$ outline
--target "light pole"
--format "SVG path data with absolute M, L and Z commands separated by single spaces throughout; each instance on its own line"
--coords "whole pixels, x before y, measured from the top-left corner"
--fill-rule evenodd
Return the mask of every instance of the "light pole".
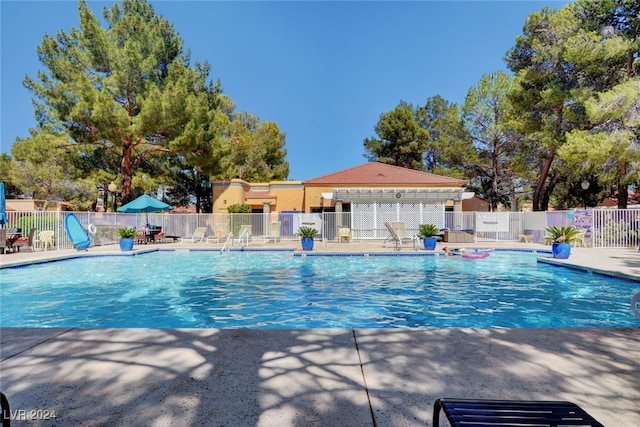
M 590 186 L 590 182 L 588 180 L 584 180 L 581 182 L 581 186 L 583 191 L 583 208 L 587 209 L 586 208 L 586 198 L 587 190 L 588 190 Z
M 108 190 L 112 193 L 112 211 L 115 212 L 116 212 L 116 196 L 117 186 L 112 180 L 108 186 Z

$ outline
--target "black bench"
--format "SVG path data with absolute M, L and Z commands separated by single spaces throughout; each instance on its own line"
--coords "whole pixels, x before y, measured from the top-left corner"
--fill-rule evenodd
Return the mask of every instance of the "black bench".
M 522 401 L 508 400 L 456 399 L 442 398 L 435 400 L 433 418 L 433 426 L 438 427 L 440 410 L 443 410 L 452 427 L 495 426 L 511 426 L 515 425 L 538 426 L 579 426 L 604 427 L 604 425 L 597 421 L 578 406 L 570 402 L 558 401 Z

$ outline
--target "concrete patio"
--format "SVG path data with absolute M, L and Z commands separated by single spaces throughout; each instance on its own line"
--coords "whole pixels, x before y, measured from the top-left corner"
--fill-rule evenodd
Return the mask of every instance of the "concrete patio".
M 8 396 L 16 425 L 51 426 L 135 425 L 140 426 L 431 426 L 433 402 L 439 397 L 454 397 L 541 400 L 567 400 L 577 404 L 606 426 L 640 426 L 640 328 L 546 329 L 324 329 L 295 330 L 201 329 L 86 329 L 0 328 L 0 389 Z M 575 267 L 635 277 L 640 276 L 640 256 L 632 249 L 598 251 L 578 248 L 567 262 Z M 75 250 L 2 255 L 1 265 L 74 255 Z M 320 246 L 317 251 L 378 251 L 377 247 L 349 244 Z M 56 419 L 35 419 L 21 424 L 17 419 L 55 415 Z M 92 248 L 92 254 L 115 248 Z

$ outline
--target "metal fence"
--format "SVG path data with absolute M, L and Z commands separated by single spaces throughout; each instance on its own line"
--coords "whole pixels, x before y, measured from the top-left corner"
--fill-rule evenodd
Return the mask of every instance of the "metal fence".
M 346 227 L 350 229 L 352 241 L 384 240 L 389 236 L 384 222 L 403 221 L 408 235 L 416 234 L 421 223 L 434 223 L 438 228 L 473 232 L 476 242 L 518 241 L 522 235 L 528 235 L 533 242 L 544 243 L 547 226 L 573 226 L 586 231 L 587 246 L 597 248 L 632 247 L 639 244 L 640 210 L 598 209 L 578 209 L 566 211 L 540 212 L 442 212 L 438 214 L 404 208 L 380 211 L 360 209 L 354 212 L 330 213 L 274 212 L 262 214 L 173 214 L 161 213 L 139 214 L 74 212 L 86 229 L 91 223 L 97 232 L 92 237 L 94 245 L 114 244 L 119 240 L 117 229 L 123 227 L 134 227 L 140 230 L 147 224 L 159 225 L 166 236 L 189 237 L 198 227 L 207 227 L 207 236 L 214 236 L 222 230 L 236 234 L 242 225 L 251 225 L 252 239 L 274 238 L 274 232 L 281 241 L 298 241 L 297 229 L 302 226 L 311 226 L 319 231 L 318 238 L 327 241 L 337 241 L 339 228 Z M 54 230 L 55 248 L 66 249 L 73 247 L 64 230 L 64 212 L 50 211 L 9 211 L 7 228 L 20 228 L 25 237 L 32 227 L 38 231 Z

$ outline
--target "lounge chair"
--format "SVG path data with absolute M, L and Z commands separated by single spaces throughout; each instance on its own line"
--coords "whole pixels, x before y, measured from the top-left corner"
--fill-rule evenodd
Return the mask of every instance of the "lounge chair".
M 442 398 L 435 401 L 433 415 L 433 426 L 438 427 L 440 410 L 444 412 L 451 426 L 456 427 L 463 426 L 467 427 L 480 426 L 512 426 L 516 425 L 537 426 L 552 426 L 567 425 L 601 427 L 605 427 L 578 406 L 570 402 L 558 401 L 529 401 L 454 399 Z
M 28 237 L 27 240 L 27 250 L 31 251 L 35 251 L 35 246 L 34 248 L 36 237 L 36 233 L 37 229 L 33 226 L 29 231 Z
M 136 235 L 134 237 L 135 241 L 139 244 L 146 243 L 147 236 L 146 236 L 145 232 L 141 230 L 137 230 L 136 233 Z
M 386 243 L 389 241 L 393 242 L 395 246 L 393 247 L 397 250 L 400 250 L 402 246 L 402 242 L 396 231 L 389 222 L 384 223 L 385 227 L 389 230 L 390 236 L 386 238 L 384 242 L 383 243 L 383 247 L 386 247 Z
M 222 223 L 215 226 L 216 229 L 212 236 L 207 237 L 207 243 L 214 243 L 212 242 L 219 243 L 225 241 L 229 236 L 229 228 L 226 223 Z
M 194 231 L 191 237 L 182 237 L 181 239 L 181 243 L 189 242 L 194 243 L 199 243 L 203 242 L 206 236 L 207 231 L 207 227 L 197 227 Z
M 54 244 L 54 240 L 55 232 L 51 230 L 44 230 L 44 231 L 39 232 L 37 241 L 39 242 L 43 251 L 45 251 L 49 249 L 49 247 L 53 248 Z
M 530 234 L 519 234 L 518 237 L 519 242 L 526 243 L 531 243 L 533 242 L 533 238 L 534 236 Z
M 281 224 L 280 221 L 272 221 L 269 225 L 268 233 L 264 236 L 264 241 L 265 243 L 272 242 L 276 243 L 280 241 L 281 237 L 281 233 L 280 232 L 281 228 Z
M 575 236 L 571 243 L 573 247 L 579 247 L 577 246 L 583 247 L 587 247 L 586 240 L 586 234 L 587 230 L 583 229 L 581 229 L 578 235 Z
M 390 235 L 383 243 L 383 247 L 386 247 L 386 243 L 390 241 L 394 242 L 394 248 L 399 251 L 401 248 L 402 250 L 403 243 L 407 243 L 412 242 L 414 250 L 418 250 L 417 249 L 416 243 L 418 239 L 417 236 L 406 236 L 406 232 L 405 227 L 403 222 L 392 222 L 394 223 L 385 222 L 384 224 L 390 233 Z
M 343 240 L 350 244 L 351 241 L 351 231 L 349 227 L 342 226 L 338 226 L 338 241 L 340 244 Z
M 252 226 L 250 225 L 241 225 L 240 229 L 239 229 L 237 237 L 237 241 L 239 246 L 248 246 L 249 242 L 251 241 L 252 235 Z
M 6 229 L 2 228 L 1 230 L 0 228 L 0 253 L 5 254 L 8 249 L 7 248 L 6 233 Z
M 29 245 L 29 238 L 21 235 L 21 236 L 16 239 L 13 243 L 13 250 L 17 252 L 20 252 L 20 248 L 24 247 Z

